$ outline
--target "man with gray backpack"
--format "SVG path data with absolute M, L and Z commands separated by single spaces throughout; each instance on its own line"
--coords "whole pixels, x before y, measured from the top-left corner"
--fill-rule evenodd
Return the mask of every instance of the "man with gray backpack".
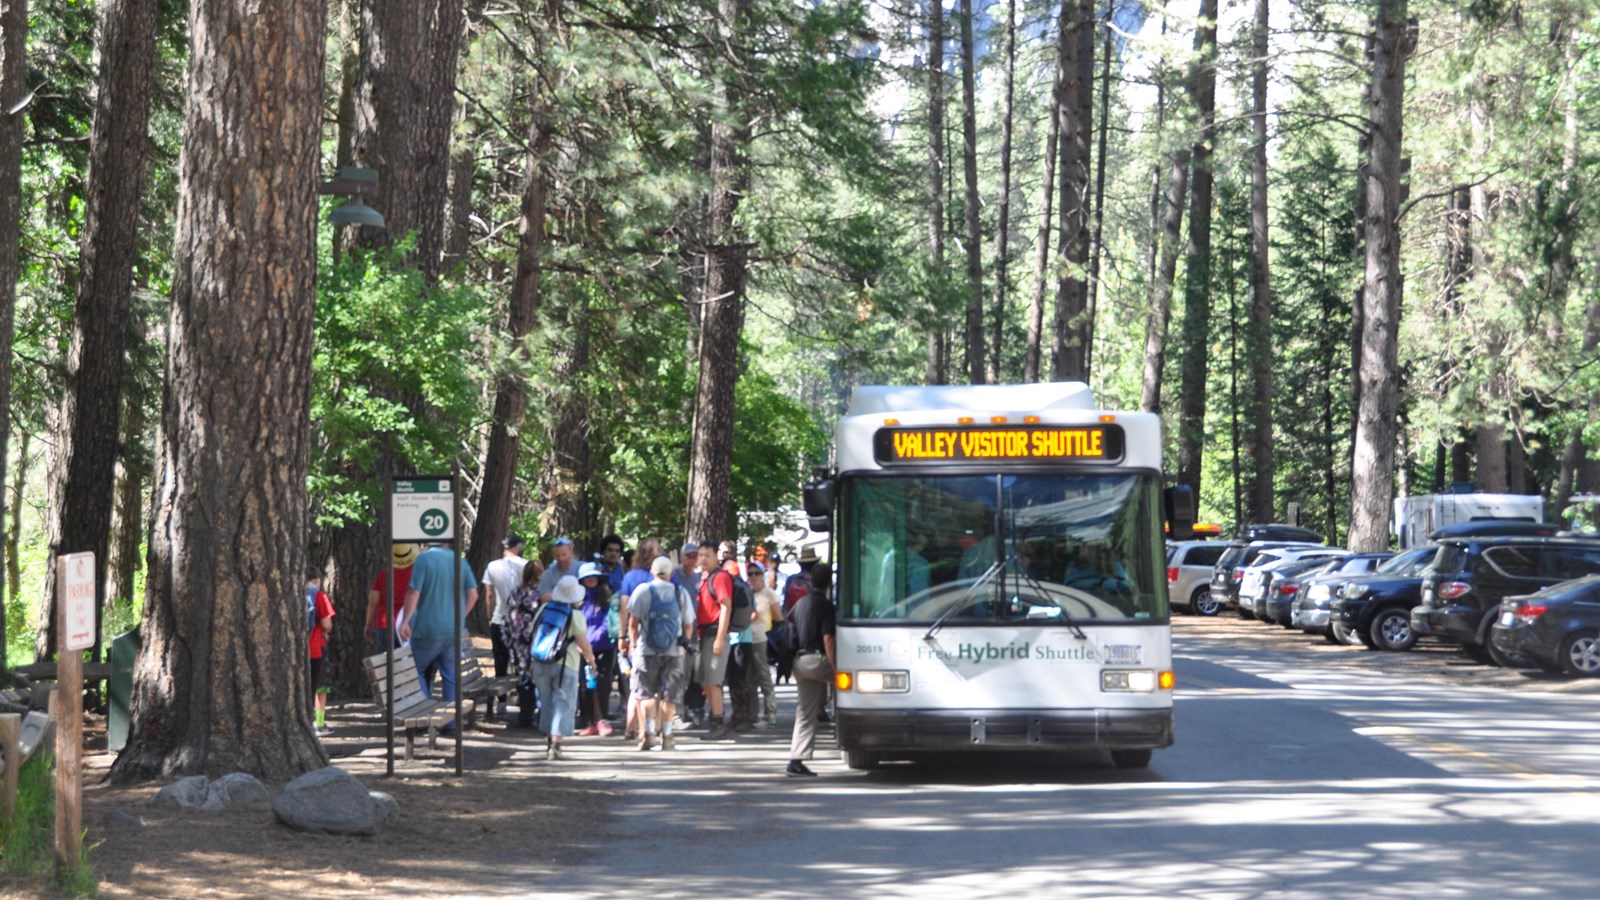
M 632 591 L 628 603 L 629 641 L 635 653 L 632 690 L 639 703 L 642 722 L 638 750 L 650 750 L 658 733 L 662 750 L 676 749 L 671 722 L 675 713 L 675 699 L 683 693 L 685 681 L 684 649 L 693 639 L 696 620 L 694 604 L 688 592 L 672 583 L 673 562 L 665 557 L 659 557 L 651 565 L 652 582 Z

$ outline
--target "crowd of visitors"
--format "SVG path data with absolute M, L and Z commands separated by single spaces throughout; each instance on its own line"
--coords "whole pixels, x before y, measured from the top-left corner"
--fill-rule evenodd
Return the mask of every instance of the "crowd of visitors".
M 525 540 L 508 533 L 501 554 L 478 577 L 441 542 L 418 551 L 397 544 L 393 576 L 379 575 L 369 593 L 366 632 L 374 652 L 382 652 L 391 617 L 396 643 L 411 654 L 426 692 L 454 700 L 460 652 L 453 652 L 454 613 L 462 622 L 481 597 L 487 608 L 495 676 L 517 678 L 515 728 L 536 729 L 546 737 L 546 759 L 563 760 L 562 739 L 573 735 L 611 737 L 618 732 L 641 751 L 672 750 L 686 731 L 712 741 L 778 725 L 777 684 L 792 677 L 799 696 L 787 775 L 809 776 L 816 731 L 834 675 L 833 614 L 829 570 L 809 549 L 798 558 L 798 570 L 780 583 L 777 561 L 760 545 L 742 561 L 733 542 L 686 542 L 674 562 L 658 538 L 646 538 L 630 553 L 620 536 L 605 535 L 593 560 L 580 561 L 570 538 L 559 537 L 548 546 L 548 565 L 535 554 L 524 556 Z M 454 562 L 459 568 L 460 590 L 453 599 Z

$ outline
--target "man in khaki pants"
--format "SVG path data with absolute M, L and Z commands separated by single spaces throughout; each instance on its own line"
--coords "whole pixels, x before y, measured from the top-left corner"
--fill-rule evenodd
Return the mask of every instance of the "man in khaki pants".
M 831 568 L 826 564 L 817 564 L 812 572 L 812 592 L 794 606 L 790 618 L 796 630 L 797 648 L 793 672 L 798 692 L 798 705 L 786 774 L 794 778 L 816 775 L 803 763 L 813 757 L 816 726 L 834 677 L 835 667 L 835 610 L 830 598 Z

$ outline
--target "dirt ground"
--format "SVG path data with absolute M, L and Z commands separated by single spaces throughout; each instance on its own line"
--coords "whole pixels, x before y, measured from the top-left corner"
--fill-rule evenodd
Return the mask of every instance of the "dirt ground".
M 90 722 L 90 748 L 85 761 L 84 822 L 102 897 L 304 898 L 473 896 L 482 888 L 515 889 L 512 878 L 525 882 L 542 867 L 560 867 L 580 841 L 589 845 L 606 830 L 611 796 L 600 786 L 568 780 L 558 772 L 562 763 L 543 760 L 543 739 L 526 730 L 508 729 L 503 719 L 468 728 L 464 740 L 464 776 L 454 776 L 454 739 L 441 738 L 436 750 L 419 741 L 416 759 L 407 764 L 397 740 L 395 777 L 385 777 L 385 742 L 377 708 L 369 702 L 331 703 L 328 719 L 337 732 L 323 741 L 333 763 L 356 775 L 370 788 L 394 795 L 400 807 L 375 838 L 305 835 L 277 823 L 269 808 L 210 813 L 153 807 L 149 801 L 161 784 L 117 788 L 101 782 L 114 757 L 104 752 L 104 728 Z M 40 886 L 3 886 L 2 898 L 41 896 Z M 112 818 L 117 811 L 140 818 L 143 825 L 123 824 Z M 515 860 L 518 872 L 500 864 Z

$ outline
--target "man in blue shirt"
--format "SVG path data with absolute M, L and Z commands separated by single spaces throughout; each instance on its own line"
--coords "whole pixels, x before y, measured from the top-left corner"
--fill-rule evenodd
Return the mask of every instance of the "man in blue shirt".
M 477 583 L 466 560 L 455 556 L 448 542 L 434 542 L 416 558 L 405 599 L 404 618 L 397 631 L 401 641 L 410 641 L 412 653 L 424 691 L 431 698 L 431 680 L 426 674 L 430 666 L 437 667 L 441 676 L 443 700 L 455 700 L 460 648 L 454 644 L 458 621 L 452 619 L 452 610 L 459 621 L 461 635 L 465 635 L 465 616 L 476 604 L 478 597 Z M 453 561 L 459 570 L 462 593 L 453 597 L 454 589 Z

